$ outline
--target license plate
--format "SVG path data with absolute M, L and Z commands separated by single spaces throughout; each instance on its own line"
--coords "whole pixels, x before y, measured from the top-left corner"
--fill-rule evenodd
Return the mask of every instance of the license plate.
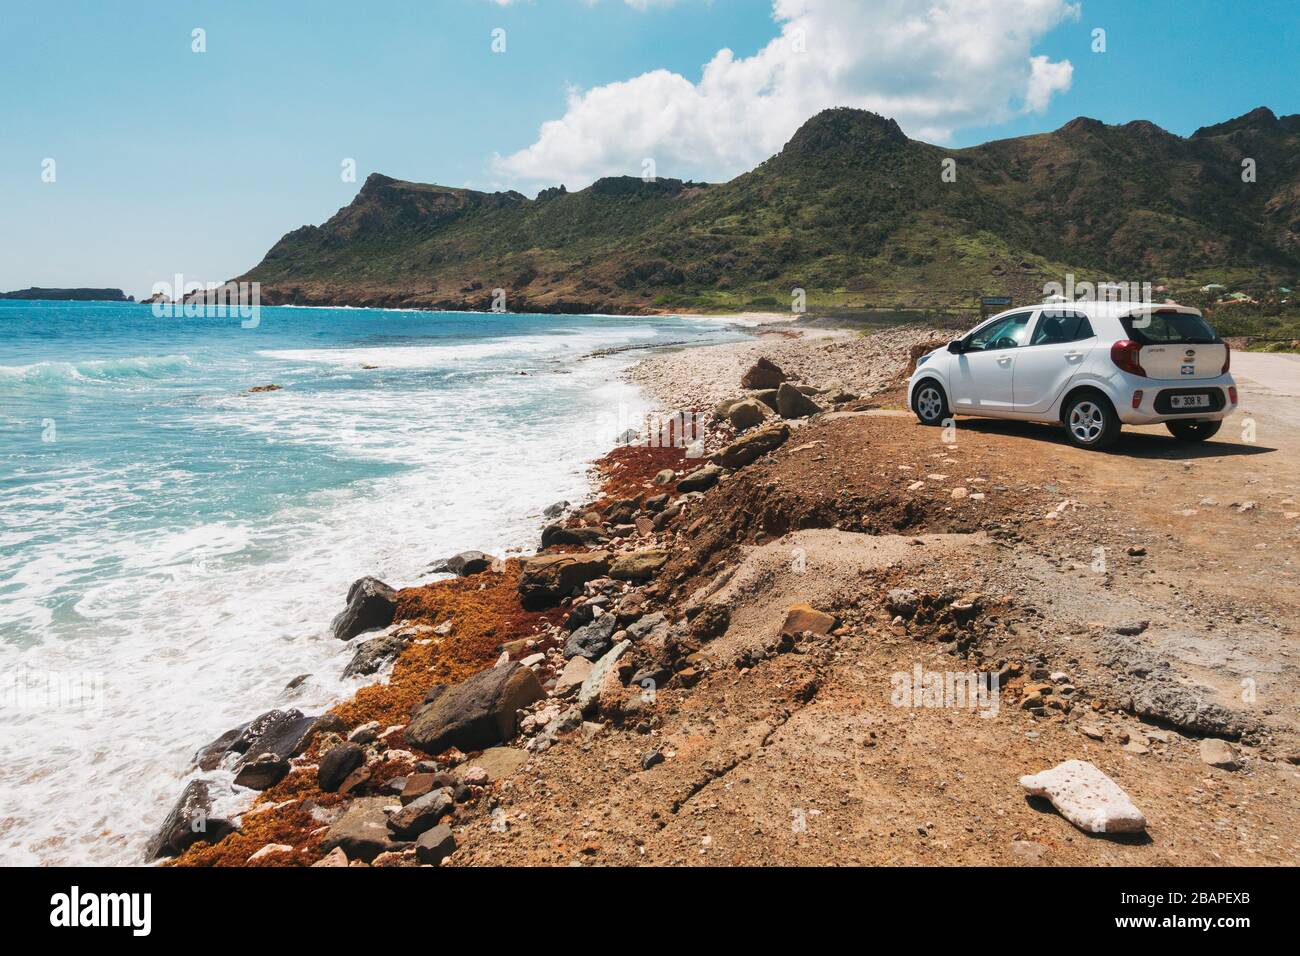
M 1200 394 L 1196 395 L 1191 395 L 1171 396 L 1170 401 L 1171 408 L 1175 409 L 1206 408 L 1210 407 L 1210 397 L 1205 394 Z

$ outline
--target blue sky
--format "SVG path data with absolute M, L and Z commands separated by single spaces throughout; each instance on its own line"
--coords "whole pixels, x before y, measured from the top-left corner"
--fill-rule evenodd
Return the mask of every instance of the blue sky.
M 1055 128 L 1078 114 L 1118 123 L 1145 117 L 1181 135 L 1264 104 L 1280 113 L 1299 112 L 1300 7 L 1292 0 L 1254 2 L 1063 0 L 933 0 L 942 15 L 902 28 L 906 16 L 931 4 L 898 0 L 774 0 L 740 0 L 398 0 L 368 4 L 330 0 L 136 0 L 120 3 L 4 0 L 0 48 L 0 286 L 121 286 L 138 296 L 177 271 L 197 281 L 220 280 L 249 269 L 282 234 L 305 223 L 319 223 L 348 202 L 369 172 L 448 185 L 524 190 L 563 180 L 573 188 L 609 172 L 639 173 L 642 156 L 654 157 L 658 174 L 725 180 L 775 150 L 805 115 L 831 102 L 870 106 L 897 115 L 909 135 L 957 146 Z M 805 32 L 803 54 L 785 63 L 781 45 Z M 339 177 L 344 158 L 357 160 L 357 183 Z M 1106 29 L 1106 53 L 1090 50 L 1095 27 Z M 191 52 L 194 28 L 206 30 L 207 52 Z M 56 182 L 41 182 L 42 161 L 55 159 Z M 492 30 L 505 29 L 506 52 L 492 52 Z

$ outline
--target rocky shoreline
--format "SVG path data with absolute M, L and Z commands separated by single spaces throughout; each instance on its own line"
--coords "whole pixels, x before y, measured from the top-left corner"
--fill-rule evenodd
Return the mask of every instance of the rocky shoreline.
M 192 780 L 149 846 L 148 856 L 183 866 L 410 866 L 593 861 L 689 863 L 711 852 L 713 835 L 697 833 L 690 820 L 726 802 L 733 768 L 738 787 L 770 773 L 818 792 L 835 790 L 846 759 L 887 759 L 870 783 L 845 792 L 840 805 L 858 802 L 898 767 L 899 792 L 878 796 L 886 813 L 944 805 L 945 771 L 927 769 L 930 751 L 954 746 L 1008 765 L 992 776 L 971 766 L 982 801 L 996 805 L 1006 784 L 1049 804 L 1079 830 L 1139 836 L 1193 774 L 1286 763 L 1286 741 L 1251 714 L 1206 700 L 1132 637 L 1148 628 L 1147 620 L 1079 623 L 1055 607 L 1051 632 L 1042 606 L 1060 599 L 1056 586 L 1027 591 L 1002 562 L 1021 552 L 1128 538 L 1130 563 L 1145 559 L 1129 518 L 1060 494 L 1059 481 L 995 451 L 977 463 L 954 446 L 919 441 L 900 403 L 903 378 L 918 354 L 946 339 L 942 331 L 903 327 L 871 335 L 794 334 L 652 356 L 626 372 L 677 422 L 684 412 L 703 426 L 685 442 L 621 444 L 595 463 L 593 499 L 548 507 L 536 555 L 502 561 L 470 551 L 435 564 L 448 579 L 400 590 L 366 577 L 351 586 L 333 633 L 356 648 L 345 673 L 380 677 L 322 715 L 272 709 L 197 750 Z M 1007 718 L 956 728 L 952 711 L 893 709 L 858 717 L 876 694 L 889 698 L 888 674 L 928 666 L 985 675 Z M 811 862 L 779 836 L 817 795 L 800 796 L 792 812 L 765 792 L 721 817 L 749 814 L 753 830 L 730 837 L 728 862 L 768 861 L 777 846 L 786 861 Z M 960 838 L 978 854 L 985 829 L 1017 863 L 1065 853 L 1021 809 L 998 809 L 1014 826 L 976 812 Z M 1126 758 L 1150 754 L 1175 775 L 1151 787 L 1097 750 L 1122 741 Z M 917 856 L 893 853 L 876 859 L 925 862 L 935 822 L 920 820 Z M 806 720 L 797 752 L 782 758 L 781 728 Z M 1078 848 L 1108 863 L 1126 844 L 1101 842 Z M 852 828 L 830 802 L 808 811 Z M 815 770 L 826 747 L 839 761 Z M 853 852 L 828 862 L 863 862 Z M 853 684 L 870 674 L 869 693 Z M 1199 759 L 1185 759 L 1199 737 Z
M 869 392 L 896 380 L 900 358 L 917 342 L 935 338 L 928 330 L 906 330 L 872 338 L 824 333 L 692 349 L 687 362 L 678 351 L 644 360 L 625 373 L 665 407 L 709 417 L 696 448 L 624 443 L 594 464 L 598 495 L 579 509 L 563 501 L 548 509 L 537 556 L 502 562 L 480 552 L 465 552 L 430 567 L 455 578 L 400 590 L 369 576 L 355 581 L 331 627 L 337 640 L 361 639 L 343 675 L 389 675 L 321 715 L 306 715 L 296 709 L 270 709 L 196 750 L 193 767 L 208 776 L 191 779 L 146 849 L 148 861 L 172 859 L 173 865 L 405 865 L 442 862 L 457 846 L 445 820 L 491 811 L 494 785 L 526 759 L 570 734 L 592 734 L 596 720 L 636 721 L 647 686 L 694 679 L 690 652 L 720 620 L 691 623 L 666 604 L 654 579 L 669 560 L 672 528 L 696 519 L 700 500 L 717 481 L 786 442 L 792 421 L 860 401 L 839 382 L 817 387 L 761 358 L 730 402 L 714 402 L 718 370 L 749 362 L 751 353 L 776 352 L 799 367 L 822 363 Z M 247 809 L 230 810 L 249 789 L 259 794 Z M 809 346 L 823 354 L 794 358 Z

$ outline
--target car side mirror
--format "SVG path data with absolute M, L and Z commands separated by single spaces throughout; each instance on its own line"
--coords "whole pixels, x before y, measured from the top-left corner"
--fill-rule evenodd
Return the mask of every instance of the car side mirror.
M 948 343 L 947 348 L 948 351 L 953 354 L 962 354 L 965 350 L 964 346 L 961 340 L 954 340 Z

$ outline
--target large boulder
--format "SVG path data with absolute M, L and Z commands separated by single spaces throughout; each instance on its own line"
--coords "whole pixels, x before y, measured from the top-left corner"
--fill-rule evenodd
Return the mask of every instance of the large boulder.
M 741 381 L 741 386 L 746 389 L 767 389 L 776 388 L 786 381 L 788 376 L 776 365 L 766 358 L 760 357 L 754 365 L 743 374 Z
M 735 403 L 730 408 L 727 414 L 727 418 L 737 432 L 745 431 L 762 423 L 770 413 L 771 409 L 763 403 L 755 399 L 749 398 Z
M 734 469 L 749 465 L 760 457 L 778 448 L 788 439 L 790 432 L 789 426 L 782 423 L 754 431 L 723 448 L 719 454 L 721 465 L 727 468 Z
M 798 388 L 787 383 L 783 383 L 778 390 L 777 397 L 777 411 L 784 418 L 803 418 L 822 411 L 821 407 Z
M 544 697 L 545 693 L 532 670 L 515 661 L 477 673 L 460 684 L 449 687 L 417 711 L 405 731 L 406 741 L 427 753 L 436 755 L 454 746 L 465 752 L 484 749 L 507 740 L 515 734 L 517 710 Z
M 364 797 L 351 800 L 344 812 L 328 829 L 321 848 L 327 853 L 337 847 L 342 849 L 349 860 L 372 861 L 379 853 L 400 848 L 390 835 L 388 827 L 388 818 L 383 810 L 394 802 L 386 797 Z
M 541 555 L 525 559 L 522 565 L 518 587 L 524 606 L 533 609 L 547 606 L 575 593 L 586 581 L 608 574 L 610 555 L 602 550 L 584 553 L 552 555 Z
M 176 856 L 196 842 L 216 843 L 234 829 L 230 821 L 214 814 L 215 785 L 209 781 L 192 780 L 185 787 L 176 803 L 146 847 L 146 860 L 150 861 L 166 856 Z
M 387 627 L 393 622 L 396 606 L 396 590 L 374 577 L 364 577 L 354 582 L 348 592 L 346 599 L 347 608 L 335 617 L 332 624 L 334 636 L 341 640 L 347 640 L 367 630 Z
M 658 549 L 647 549 L 619 555 L 610 566 L 609 576 L 619 580 L 640 582 L 652 578 L 669 560 L 669 552 Z

